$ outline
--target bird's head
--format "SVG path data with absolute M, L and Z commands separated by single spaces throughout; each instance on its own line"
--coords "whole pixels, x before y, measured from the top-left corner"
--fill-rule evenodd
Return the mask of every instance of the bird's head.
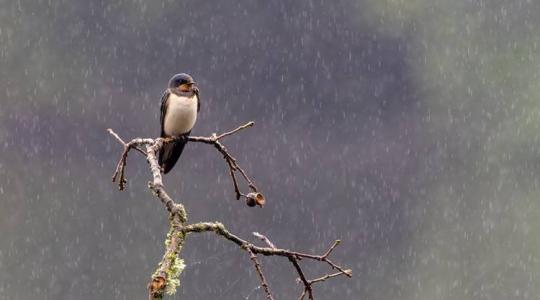
M 195 84 L 196 86 L 196 83 L 190 75 L 185 73 L 178 73 L 180 74 L 176 74 L 169 80 L 169 84 L 168 87 L 174 91 L 180 93 L 188 93 L 192 92 L 196 89 Z

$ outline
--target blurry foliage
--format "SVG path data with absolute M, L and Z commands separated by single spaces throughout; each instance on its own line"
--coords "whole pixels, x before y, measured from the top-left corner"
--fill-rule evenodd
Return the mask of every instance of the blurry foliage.
M 383 34 L 404 35 L 413 40 L 407 59 L 422 93 L 425 114 L 423 122 L 426 142 L 437 148 L 427 158 L 428 163 L 440 168 L 427 167 L 425 171 L 430 187 L 425 198 L 423 228 L 415 237 L 421 250 L 414 271 L 421 284 L 409 291 L 414 299 L 477 299 L 534 298 L 537 291 L 540 258 L 537 245 L 531 242 L 531 231 L 538 232 L 540 228 L 529 216 L 540 209 L 538 202 L 538 177 L 540 114 L 539 72 L 540 68 L 538 18 L 539 4 L 529 1 L 368 1 L 375 12 L 371 19 Z

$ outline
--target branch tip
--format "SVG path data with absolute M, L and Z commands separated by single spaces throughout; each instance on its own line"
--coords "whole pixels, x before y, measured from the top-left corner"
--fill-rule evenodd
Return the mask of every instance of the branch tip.
M 299 299 L 304 299 L 307 294 L 308 299 L 313 300 L 312 285 L 340 275 L 352 277 L 352 269 L 345 269 L 328 259 L 333 250 L 340 244 L 342 240 L 336 240 L 323 255 L 315 255 L 277 248 L 266 236 L 257 232 L 253 232 L 254 236 L 266 243 L 268 247 L 259 247 L 229 232 L 223 224 L 218 222 L 204 222 L 187 225 L 187 214 L 183 205 L 174 201 L 165 190 L 162 177 L 162 172 L 156 155 L 164 144 L 176 141 L 180 138 L 212 145 L 221 153 L 226 161 L 233 184 L 236 198 L 245 197 L 247 206 L 262 206 L 267 202 L 264 196 L 257 188 L 254 183 L 244 170 L 240 167 L 237 161 L 219 140 L 234 134 L 241 130 L 254 126 L 255 122 L 251 121 L 232 130 L 219 135 L 215 133 L 208 137 L 187 136 L 183 137 L 150 139 L 146 138 L 135 138 L 127 143 L 109 127 L 107 131 L 124 147 L 112 178 L 112 182 L 118 182 L 119 190 L 124 190 L 126 182 L 125 175 L 125 169 L 129 150 L 134 149 L 145 156 L 152 172 L 153 180 L 148 182 L 148 187 L 167 209 L 170 216 L 170 227 L 165 244 L 165 253 L 148 285 L 149 300 L 162 299 L 165 292 L 170 295 L 175 292 L 179 284 L 179 275 L 185 266 L 179 255 L 188 232 L 212 232 L 234 243 L 242 249 L 248 252 L 257 272 L 267 300 L 273 300 L 269 287 L 258 259 L 258 255 L 286 257 L 291 263 L 299 276 L 299 282 L 303 283 L 304 287 Z M 311 280 L 307 279 L 299 263 L 303 258 L 325 262 L 332 268 L 339 271 Z M 246 194 L 242 193 L 236 177 L 238 171 L 251 191 Z M 140 148 L 146 146 L 146 151 Z

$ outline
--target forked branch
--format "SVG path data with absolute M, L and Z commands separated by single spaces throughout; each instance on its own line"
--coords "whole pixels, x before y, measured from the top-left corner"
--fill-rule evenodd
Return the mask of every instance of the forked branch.
M 174 201 L 168 194 L 164 188 L 161 171 L 156 155 L 165 143 L 174 143 L 178 138 L 136 138 L 126 143 L 111 128 L 107 131 L 124 147 L 112 178 L 113 182 L 118 181 L 119 190 L 124 190 L 127 182 L 125 178 L 125 169 L 129 151 L 133 149 L 145 155 L 151 171 L 153 180 L 148 183 L 149 188 L 165 207 L 170 215 L 170 229 L 165 242 L 166 247 L 164 255 L 152 277 L 148 287 L 150 300 L 163 298 L 165 292 L 171 294 L 175 292 L 179 284 L 179 276 L 185 266 L 180 256 L 182 247 L 188 234 L 199 232 L 213 232 L 234 243 L 249 254 L 261 282 L 261 286 L 265 292 L 267 300 L 274 300 L 257 255 L 286 257 L 291 263 L 299 276 L 299 281 L 303 283 L 304 287 L 299 299 L 303 299 L 307 295 L 309 299 L 314 299 L 312 285 L 340 275 L 351 277 L 352 271 L 344 268 L 332 262 L 329 257 L 333 250 L 339 245 L 340 241 L 335 241 L 329 249 L 322 255 L 316 255 L 292 251 L 278 248 L 264 235 L 257 233 L 253 234 L 266 243 L 268 247 L 257 246 L 229 232 L 220 222 L 202 222 L 188 225 L 186 212 L 183 205 Z M 181 138 L 186 138 L 192 142 L 199 142 L 212 145 L 222 154 L 228 166 L 237 199 L 244 197 L 248 206 L 264 205 L 265 199 L 246 172 L 241 168 L 236 159 L 221 142 L 221 139 L 234 134 L 246 128 L 253 126 L 254 122 L 249 122 L 237 128 L 219 135 L 214 133 L 209 137 L 190 136 Z M 337 272 L 327 274 L 312 280 L 307 279 L 299 263 L 303 258 L 324 262 Z M 241 193 L 236 176 L 237 171 L 245 181 L 251 191 L 247 193 Z
M 312 289 L 312 285 L 340 275 L 352 277 L 352 269 L 345 269 L 331 261 L 329 257 L 333 250 L 340 244 L 340 240 L 336 240 L 324 254 L 320 255 L 316 255 L 277 248 L 274 245 L 267 237 L 259 233 L 253 232 L 255 236 L 265 242 L 270 247 L 263 247 L 257 246 L 231 233 L 225 228 L 223 224 L 216 222 L 212 223 L 204 222 L 184 226 L 182 231 L 186 234 L 193 232 L 213 232 L 236 244 L 242 249 L 248 252 L 254 263 L 261 280 L 261 284 L 265 291 L 268 299 L 273 299 L 268 288 L 268 285 L 262 273 L 260 265 L 256 259 L 258 253 L 267 256 L 280 256 L 288 258 L 298 274 L 300 280 L 304 286 L 302 295 L 308 294 L 309 299 L 314 299 Z M 333 269 L 339 271 L 311 280 L 307 279 L 299 263 L 302 258 L 325 262 Z

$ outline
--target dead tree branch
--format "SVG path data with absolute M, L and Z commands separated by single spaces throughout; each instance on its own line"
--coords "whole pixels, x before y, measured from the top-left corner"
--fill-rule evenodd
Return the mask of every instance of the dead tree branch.
M 265 256 L 278 256 L 287 257 L 299 275 L 300 280 L 304 285 L 304 289 L 303 294 L 307 293 L 310 299 L 314 299 L 312 292 L 312 285 L 340 275 L 344 275 L 348 277 L 352 277 L 352 270 L 344 268 L 330 261 L 329 257 L 331 253 L 340 242 L 337 239 L 323 255 L 314 255 L 277 248 L 273 244 L 267 237 L 258 233 L 254 233 L 254 235 L 267 243 L 270 247 L 260 247 L 246 241 L 229 232 L 221 223 L 214 223 L 202 222 L 188 225 L 183 228 L 183 232 L 187 234 L 193 232 L 213 232 L 236 244 L 242 249 L 251 254 L 261 254 Z M 328 274 L 313 280 L 308 280 L 300 266 L 298 261 L 303 258 L 325 262 L 330 265 L 332 269 L 338 270 L 338 273 Z M 272 296 L 267 291 L 267 298 Z M 264 287 L 265 282 L 263 282 L 262 286 Z
M 247 250 L 250 255 L 250 257 L 253 262 L 259 277 L 261 281 L 261 285 L 265 291 L 267 300 L 274 300 L 272 295 L 271 294 L 268 284 L 264 275 L 262 271 L 262 268 L 255 253 L 248 248 Z
M 233 234 L 226 229 L 223 224 L 216 222 L 202 222 L 194 224 L 187 224 L 187 214 L 183 205 L 174 201 L 168 194 L 164 188 L 161 171 L 156 155 L 165 143 L 175 142 L 178 138 L 136 138 L 126 143 L 111 129 L 107 131 L 123 146 L 123 150 L 112 177 L 113 182 L 118 181 L 119 190 L 124 190 L 127 182 L 125 178 L 125 169 L 129 151 L 133 149 L 145 155 L 152 174 L 152 180 L 148 184 L 149 188 L 165 207 L 170 215 L 170 229 L 165 242 L 165 252 L 162 259 L 152 277 L 148 287 L 150 300 L 163 299 L 164 293 L 173 294 L 179 285 L 179 276 L 185 266 L 180 256 L 181 249 L 189 233 L 212 232 L 234 243 L 249 254 L 259 277 L 267 300 L 273 300 L 268 283 L 265 277 L 257 255 L 286 257 L 292 264 L 304 286 L 300 299 L 308 295 L 309 299 L 313 299 L 312 285 L 340 275 L 352 277 L 352 271 L 344 268 L 332 262 L 329 257 L 333 250 L 340 244 L 339 239 L 322 255 L 316 255 L 292 251 L 278 248 L 264 235 L 257 233 L 253 234 L 266 243 L 268 247 L 257 246 Z M 188 136 L 188 141 L 197 142 L 213 145 L 223 156 L 227 163 L 235 191 L 236 199 L 246 197 L 246 203 L 250 206 L 258 205 L 262 207 L 265 202 L 265 198 L 258 190 L 253 181 L 239 165 L 236 159 L 219 140 L 252 126 L 254 122 L 249 122 L 237 128 L 219 135 L 214 133 L 210 137 Z M 299 263 L 303 258 L 327 263 L 332 269 L 338 271 L 312 280 L 307 279 Z M 241 193 L 236 176 L 237 171 L 245 181 L 252 192 L 246 193 Z M 146 151 L 141 148 L 146 146 Z

